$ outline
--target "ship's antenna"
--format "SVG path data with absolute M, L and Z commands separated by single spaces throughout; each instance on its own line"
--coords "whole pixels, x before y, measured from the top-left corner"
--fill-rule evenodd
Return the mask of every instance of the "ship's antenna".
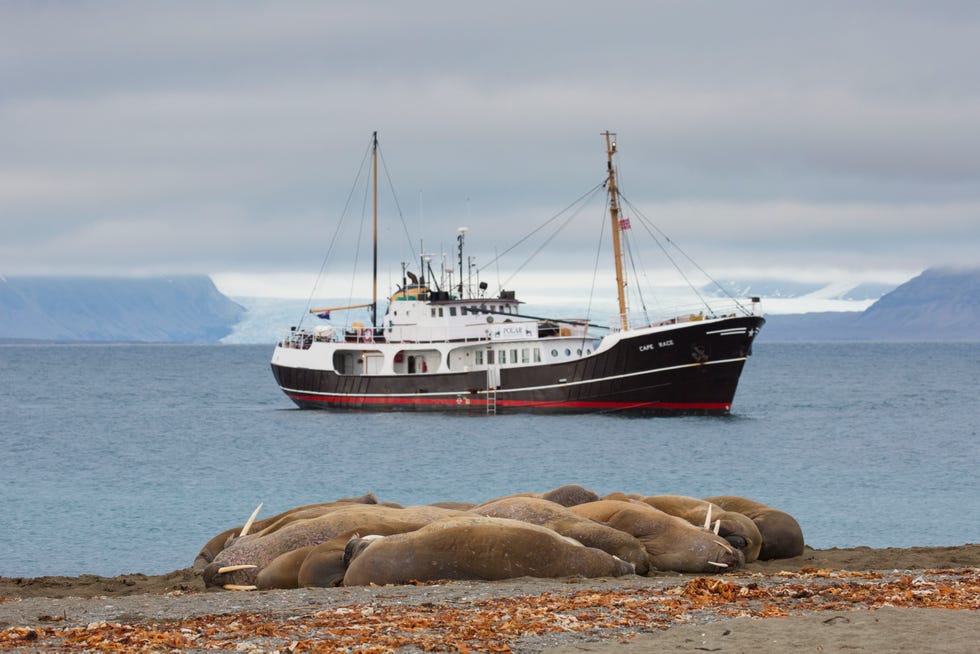
M 458 294 L 460 299 L 464 299 L 463 288 L 463 277 L 462 273 L 463 269 L 463 253 L 465 234 L 468 229 L 466 226 L 457 228 L 458 234 L 457 238 L 458 246 L 458 254 L 460 275 L 458 287 Z

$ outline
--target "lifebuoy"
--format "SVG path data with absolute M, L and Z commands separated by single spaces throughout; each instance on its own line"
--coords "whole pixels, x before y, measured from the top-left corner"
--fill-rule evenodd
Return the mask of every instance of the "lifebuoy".
M 363 328 L 361 331 L 361 340 L 366 343 L 370 343 L 373 342 L 373 330 L 370 328 Z

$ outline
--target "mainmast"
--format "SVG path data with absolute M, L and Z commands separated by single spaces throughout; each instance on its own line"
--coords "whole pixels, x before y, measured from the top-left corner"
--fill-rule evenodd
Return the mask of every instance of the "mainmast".
M 373 131 L 373 138 L 372 156 L 373 172 L 373 292 L 371 308 L 371 318 L 373 327 L 377 327 L 377 299 L 378 277 L 378 216 L 377 193 L 378 184 L 377 165 L 377 157 L 378 145 L 377 132 Z
M 622 331 L 628 330 L 629 326 L 627 312 L 621 241 L 621 228 L 619 215 L 618 190 L 616 183 L 615 168 L 613 164 L 613 156 L 616 152 L 615 134 L 608 131 L 603 133 L 606 139 L 608 176 L 607 186 L 610 202 L 610 211 L 615 264 L 619 311 Z

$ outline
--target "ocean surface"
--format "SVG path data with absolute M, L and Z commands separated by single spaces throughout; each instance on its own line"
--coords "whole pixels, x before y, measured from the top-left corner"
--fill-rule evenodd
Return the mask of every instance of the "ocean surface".
M 703 496 L 731 493 L 757 499 L 795 515 L 812 547 L 951 545 L 980 541 L 980 393 L 980 344 L 759 343 L 748 362 L 731 417 L 626 418 L 612 415 L 457 417 L 434 414 L 344 414 L 296 410 L 275 385 L 269 366 L 272 346 L 53 345 L 0 346 L 0 576 L 159 573 L 189 566 L 208 538 L 243 521 L 263 501 L 262 518 L 298 505 L 373 492 L 381 499 L 412 505 L 445 500 L 482 501 L 514 492 L 544 491 L 565 483 L 580 483 L 602 494 L 616 491 Z

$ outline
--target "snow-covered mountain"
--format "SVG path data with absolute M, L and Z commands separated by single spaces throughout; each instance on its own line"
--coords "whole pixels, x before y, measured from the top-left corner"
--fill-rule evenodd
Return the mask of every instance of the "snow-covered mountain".
M 980 268 L 968 269 L 953 269 L 933 268 L 894 289 L 860 313 L 814 313 L 802 315 L 767 315 L 767 323 L 760 335 L 760 340 L 865 340 L 888 341 L 980 341 Z
M 201 275 L 145 278 L 59 277 L 0 277 L 0 341 L 190 342 L 199 343 L 217 342 L 228 335 L 246 312 L 244 308 L 220 293 L 208 276 Z

